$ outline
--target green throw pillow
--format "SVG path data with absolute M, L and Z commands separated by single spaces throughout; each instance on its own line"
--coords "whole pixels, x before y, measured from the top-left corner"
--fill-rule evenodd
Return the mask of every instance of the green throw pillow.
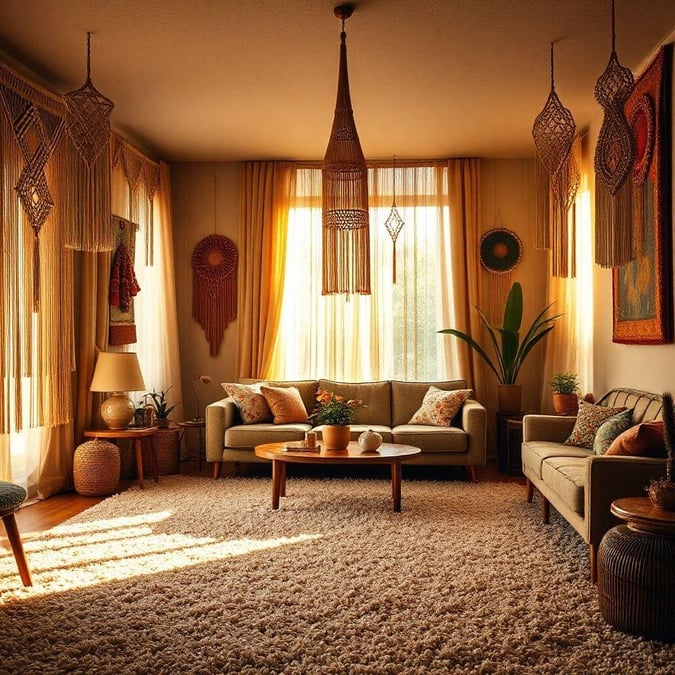
M 604 455 L 614 440 L 631 426 L 633 409 L 628 409 L 611 417 L 601 424 L 596 433 L 593 444 L 593 450 L 595 455 Z

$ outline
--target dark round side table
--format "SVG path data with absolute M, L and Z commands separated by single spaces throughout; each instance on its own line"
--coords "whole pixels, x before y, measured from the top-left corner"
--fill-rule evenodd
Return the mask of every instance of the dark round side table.
M 675 513 L 655 508 L 647 496 L 616 499 L 611 505 L 611 512 L 620 519 L 627 521 L 627 525 L 619 525 L 608 531 L 602 539 L 598 552 L 598 588 L 600 609 L 605 619 L 613 626 L 622 631 L 668 642 L 675 641 L 675 530 Z

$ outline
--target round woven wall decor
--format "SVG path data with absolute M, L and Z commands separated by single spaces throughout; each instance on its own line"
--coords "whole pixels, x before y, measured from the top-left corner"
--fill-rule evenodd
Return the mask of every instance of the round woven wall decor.
M 210 235 L 199 241 L 192 253 L 193 287 L 193 317 L 204 330 L 210 347 L 210 356 L 215 357 L 219 352 L 224 335 L 224 331 L 237 314 L 237 280 L 238 252 L 233 242 L 227 237 L 220 235 Z
M 629 122 L 635 143 L 636 155 L 635 162 L 633 166 L 633 180 L 636 185 L 643 185 L 650 167 L 654 145 L 654 103 L 648 95 L 643 95 L 638 100 L 630 116 Z
M 493 273 L 502 273 L 509 272 L 516 268 L 522 258 L 522 243 L 516 232 L 501 228 L 487 231 L 482 237 L 480 247 L 480 260 L 484 268 Z

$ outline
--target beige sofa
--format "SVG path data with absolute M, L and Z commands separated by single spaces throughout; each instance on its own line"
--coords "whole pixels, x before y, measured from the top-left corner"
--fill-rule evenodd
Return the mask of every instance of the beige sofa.
M 275 386 L 293 386 L 298 389 L 309 415 L 314 409 L 316 392 L 319 388 L 343 395 L 348 399 L 361 399 L 366 407 L 358 408 L 351 428 L 351 439 L 355 441 L 364 430 L 371 429 L 380 433 L 385 442 L 413 445 L 422 449 L 422 453 L 408 462 L 415 464 L 468 466 L 473 482 L 477 480 L 477 468 L 486 464 L 486 409 L 472 398 L 466 401 L 449 427 L 407 424 L 420 406 L 425 394 L 431 385 L 444 390 L 466 389 L 466 382 L 461 380 L 430 382 L 383 381 L 363 383 L 344 383 L 322 379 L 287 382 L 268 382 Z M 222 462 L 251 462 L 262 461 L 253 454 L 256 445 L 273 442 L 288 442 L 302 440 L 306 431 L 314 428 L 321 440 L 321 427 L 312 427 L 311 423 L 283 424 L 264 423 L 256 424 L 242 424 L 237 407 L 231 398 L 227 397 L 206 407 L 206 459 L 214 464 L 213 476 L 220 477 Z
M 532 502 L 535 489 L 540 494 L 545 524 L 549 519 L 549 504 L 553 506 L 577 531 L 589 546 L 591 579 L 596 580 L 596 553 L 603 535 L 620 522 L 609 512 L 612 501 L 620 497 L 645 496 L 645 487 L 651 479 L 664 476 L 665 460 L 642 457 L 596 455 L 591 450 L 563 444 L 573 430 L 576 417 L 525 415 L 523 422 L 522 466 L 527 482 L 527 501 Z M 632 424 L 660 419 L 663 408 L 660 395 L 630 389 L 618 388 L 608 392 L 598 403 L 610 407 L 624 406 L 633 410 Z

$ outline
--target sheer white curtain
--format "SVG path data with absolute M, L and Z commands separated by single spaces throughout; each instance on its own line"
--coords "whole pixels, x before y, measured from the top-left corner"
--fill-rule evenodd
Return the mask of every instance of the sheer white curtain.
M 450 252 L 447 243 L 449 224 L 446 166 L 396 166 L 396 203 L 404 224 L 396 243 L 396 283 L 392 279 L 393 249 L 392 240 L 384 225 L 392 205 L 394 176 L 392 166 L 373 166 L 369 170 L 371 260 L 371 296 L 321 296 L 321 172 L 319 168 L 298 167 L 295 194 L 291 200 L 285 277 L 279 333 L 276 347 L 279 355 L 276 377 L 280 379 L 323 377 L 346 381 L 389 379 L 426 380 L 444 379 L 448 373 L 443 338 L 437 334 L 447 314 L 448 293 L 441 291 L 449 278 Z

